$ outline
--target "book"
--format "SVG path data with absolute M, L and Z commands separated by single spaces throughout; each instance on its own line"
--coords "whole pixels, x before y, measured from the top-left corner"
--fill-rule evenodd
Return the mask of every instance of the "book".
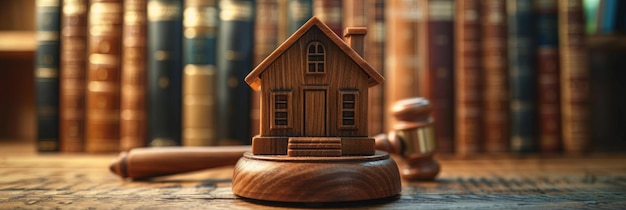
M 385 3 L 385 26 L 386 30 L 385 39 L 385 70 L 384 95 L 385 107 L 390 108 L 398 100 L 415 97 L 419 97 L 418 86 L 418 78 L 417 71 L 419 67 L 418 54 L 417 50 L 419 45 L 416 38 L 418 33 L 418 22 L 421 17 L 418 11 L 418 0 L 392 0 Z M 391 131 L 396 121 L 393 116 L 386 112 L 385 127 L 385 131 Z
M 537 69 L 537 89 L 537 121 L 539 150 L 543 153 L 552 153 L 559 152 L 561 147 L 560 97 L 559 76 L 560 69 L 559 66 L 558 39 L 557 0 L 545 0 L 541 1 L 535 1 L 534 7 L 536 19 L 535 23 L 536 33 L 536 46 L 535 50 Z
M 528 30 L 534 27 L 533 0 L 510 0 L 506 2 L 507 10 L 507 28 L 508 32 L 507 43 L 508 41 L 507 50 L 508 60 L 510 119 L 509 123 L 510 127 L 510 151 L 521 153 L 536 152 L 538 148 L 535 123 L 536 123 L 536 82 L 535 47 L 533 30 Z
M 146 0 L 126 0 L 124 3 L 124 17 L 122 31 L 124 39 L 122 41 L 121 83 L 120 104 L 120 150 L 125 151 L 146 145 L 146 130 L 147 126 L 146 111 L 147 111 L 146 96 L 147 60 L 146 55 L 147 47 L 146 43 L 147 29 L 146 23 L 147 13 L 146 9 L 147 5 Z
M 481 95 L 482 91 L 480 87 L 481 82 L 481 49 L 480 16 L 480 0 L 466 0 L 464 1 L 457 1 L 455 7 L 455 50 L 454 54 L 455 58 L 454 78 L 455 112 L 454 131 L 455 153 L 462 155 L 476 154 L 482 150 L 482 114 Z
M 589 72 L 586 53 L 582 1 L 580 0 L 558 0 L 558 7 L 559 52 L 561 69 L 560 76 L 561 98 L 561 107 L 562 113 L 561 117 L 562 127 L 563 150 L 568 153 L 579 153 L 588 150 L 590 133 L 589 124 Z
M 87 10 L 88 2 L 85 0 L 63 0 L 62 7 L 61 30 L 64 32 L 61 34 L 60 79 L 60 116 L 59 125 L 60 151 L 65 152 L 80 152 L 84 151 L 85 124 L 85 86 L 87 70 Z
M 509 145 L 509 104 L 507 64 L 506 19 L 506 9 L 504 0 L 487 0 L 481 2 L 481 28 L 483 40 L 481 44 L 482 51 L 481 60 L 483 66 L 481 74 L 483 78 L 482 81 L 482 93 L 483 117 L 484 151 L 491 153 L 508 151 Z
M 313 15 L 318 17 L 323 22 L 330 27 L 333 32 L 340 37 L 343 37 L 343 14 L 342 16 L 343 11 L 342 0 L 313 0 Z
M 433 108 L 431 115 L 435 120 L 434 124 L 435 128 L 435 134 L 437 141 L 437 152 L 450 153 L 454 151 L 454 81 L 453 69 L 454 67 L 454 1 L 450 0 L 424 0 L 419 8 L 423 15 L 420 25 L 418 35 L 420 45 L 418 47 L 419 53 L 419 60 L 422 66 L 418 69 L 419 85 L 420 95 L 425 97 L 431 101 Z
M 59 150 L 59 86 L 60 28 L 61 5 L 59 0 L 38 0 L 35 2 L 36 8 L 36 51 L 34 75 L 36 105 L 37 127 L 37 148 L 39 152 L 55 152 Z
M 183 47 L 184 51 L 183 56 L 184 60 L 183 81 L 182 134 L 182 145 L 187 146 L 209 146 L 216 145 L 216 132 L 215 127 L 217 122 L 216 118 L 215 99 L 216 47 L 218 24 L 218 10 L 216 1 L 186 0 L 184 6 L 184 11 L 183 24 L 184 36 Z
M 287 25 L 287 29 L 286 33 L 287 37 L 294 33 L 298 29 L 307 21 L 313 16 L 313 0 L 285 0 L 287 5 L 285 9 L 287 12 L 287 19 L 286 23 Z
M 365 47 L 364 58 L 372 67 L 382 75 L 385 74 L 385 64 L 384 60 L 385 56 L 385 0 L 369 0 L 365 2 L 365 12 L 366 24 L 368 29 L 368 33 L 365 38 Z M 368 99 L 368 132 L 371 137 L 380 133 L 386 132 L 385 127 L 385 117 L 387 113 L 385 106 L 384 84 L 378 86 L 372 87 L 368 90 L 369 94 Z
M 253 68 L 254 36 L 255 2 L 250 0 L 219 0 L 220 11 L 219 18 L 219 26 L 217 50 L 217 57 L 216 88 L 217 98 L 216 103 L 218 124 L 217 125 L 217 134 L 218 144 L 222 145 L 237 144 L 251 144 L 251 138 L 249 133 L 250 127 L 250 107 L 251 89 L 244 83 L 244 79 Z
M 258 65 L 262 61 L 272 52 L 277 48 L 279 39 L 276 35 L 279 31 L 279 4 L 278 0 L 258 0 L 256 6 L 255 30 L 254 43 L 254 66 Z M 250 135 L 253 136 L 260 134 L 261 126 L 260 118 L 261 114 L 261 91 L 251 91 L 250 128 Z M 311 7 L 309 4 L 309 10 Z
M 182 0 L 147 0 L 147 40 L 148 45 L 147 50 L 147 59 L 148 71 L 147 75 L 148 103 L 147 121 L 148 119 L 147 142 L 147 146 L 170 146 L 181 145 L 182 82 L 182 74 L 183 70 L 182 59 Z
M 90 153 L 111 152 L 115 152 L 119 151 L 120 105 L 120 77 L 121 71 L 120 62 L 121 58 L 122 24 L 122 2 L 119 0 L 94 0 L 90 2 L 88 18 L 88 56 L 86 104 L 85 145 L 85 151 Z

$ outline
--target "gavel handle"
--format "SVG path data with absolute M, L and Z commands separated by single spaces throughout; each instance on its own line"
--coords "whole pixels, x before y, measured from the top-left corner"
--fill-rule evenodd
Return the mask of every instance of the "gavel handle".
M 128 152 L 122 152 L 110 166 L 111 171 L 123 178 L 139 179 L 143 179 L 161 176 L 170 175 L 207 169 L 233 165 L 237 162 L 244 152 L 252 150 L 249 145 L 247 146 L 230 146 L 208 147 L 167 147 L 145 148 L 137 148 L 133 149 Z
M 111 171 L 123 178 L 139 179 L 143 179 L 161 176 L 170 175 L 201 170 L 226 166 L 235 165 L 244 152 L 252 150 L 248 144 L 247 146 L 226 146 L 204 147 L 169 147 L 137 148 L 133 149 L 128 152 L 122 152 L 114 161 L 110 166 Z M 388 139 L 386 134 L 380 134 L 375 137 L 375 148 L 384 151 L 394 154 L 402 150 L 400 146 L 394 139 Z

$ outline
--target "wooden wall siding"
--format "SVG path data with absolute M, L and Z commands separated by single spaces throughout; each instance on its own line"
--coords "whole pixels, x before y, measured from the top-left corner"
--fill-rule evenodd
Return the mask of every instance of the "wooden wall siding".
M 262 96 L 261 103 L 261 121 L 263 125 L 260 136 L 303 136 L 304 130 L 303 115 L 304 89 L 326 89 L 326 114 L 328 123 L 326 129 L 327 136 L 367 136 L 367 115 L 368 75 L 327 37 L 321 31 L 316 25 L 309 30 L 302 37 L 280 56 L 260 75 Z M 272 120 L 269 115 L 271 111 L 271 92 L 279 90 L 292 90 L 292 105 L 293 128 L 283 129 L 271 129 L 269 125 Z M 339 129 L 339 90 L 359 90 L 360 100 L 357 114 L 358 128 L 354 129 Z M 319 41 L 323 43 L 326 49 L 325 74 L 306 74 L 307 62 L 306 48 L 311 41 Z

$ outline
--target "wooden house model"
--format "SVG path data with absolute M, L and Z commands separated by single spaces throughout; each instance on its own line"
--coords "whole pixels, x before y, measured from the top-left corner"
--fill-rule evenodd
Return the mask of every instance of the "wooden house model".
M 368 88 L 382 83 L 384 78 L 367 63 L 357 51 L 362 51 L 366 29 L 362 27 L 348 28 L 345 35 L 350 46 L 340 38 L 326 25 L 314 16 L 290 37 L 254 69 L 244 80 L 255 90 L 261 91 L 261 126 L 259 135 L 252 138 L 252 154 L 258 155 L 323 156 L 374 155 L 374 138 L 367 136 Z

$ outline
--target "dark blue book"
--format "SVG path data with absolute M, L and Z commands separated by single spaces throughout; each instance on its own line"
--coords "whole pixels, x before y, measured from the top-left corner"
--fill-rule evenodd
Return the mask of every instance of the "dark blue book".
M 533 28 L 533 0 L 515 0 L 513 1 L 507 1 L 508 39 L 508 54 L 510 101 L 510 148 L 512 152 L 533 152 L 537 150 L 537 144 L 535 128 L 535 117 L 536 79 L 533 34 L 533 30 L 528 30 Z
M 185 146 L 211 146 L 216 144 L 215 134 L 216 132 L 215 126 L 217 122 L 215 119 L 215 81 L 218 20 L 218 13 L 217 2 L 213 1 L 193 0 L 186 0 L 183 24 L 184 29 L 183 52 L 184 67 L 183 78 L 183 121 L 182 125 L 183 131 L 183 137 L 182 144 Z
M 148 72 L 148 143 L 149 146 L 164 146 L 181 145 L 181 119 L 182 67 L 182 0 L 149 0 L 147 9 L 148 19 L 147 27 L 148 29 L 148 52 L 147 56 Z
M 60 17 L 61 13 L 60 0 L 37 0 L 36 5 L 36 27 L 37 46 L 34 75 L 35 79 L 37 124 L 37 146 L 39 152 L 53 152 L 59 150 L 59 89 L 60 33 Z
M 287 35 L 289 36 L 295 32 L 298 29 L 313 16 L 313 0 L 288 0 L 287 11 Z
M 250 133 L 250 127 L 251 89 L 245 84 L 244 79 L 252 69 L 253 58 L 255 3 L 251 0 L 219 0 L 220 14 L 220 18 L 217 49 L 217 58 L 218 70 L 216 73 L 216 85 L 217 98 L 216 103 L 218 124 L 217 125 L 217 137 L 219 144 L 250 144 L 251 140 Z

